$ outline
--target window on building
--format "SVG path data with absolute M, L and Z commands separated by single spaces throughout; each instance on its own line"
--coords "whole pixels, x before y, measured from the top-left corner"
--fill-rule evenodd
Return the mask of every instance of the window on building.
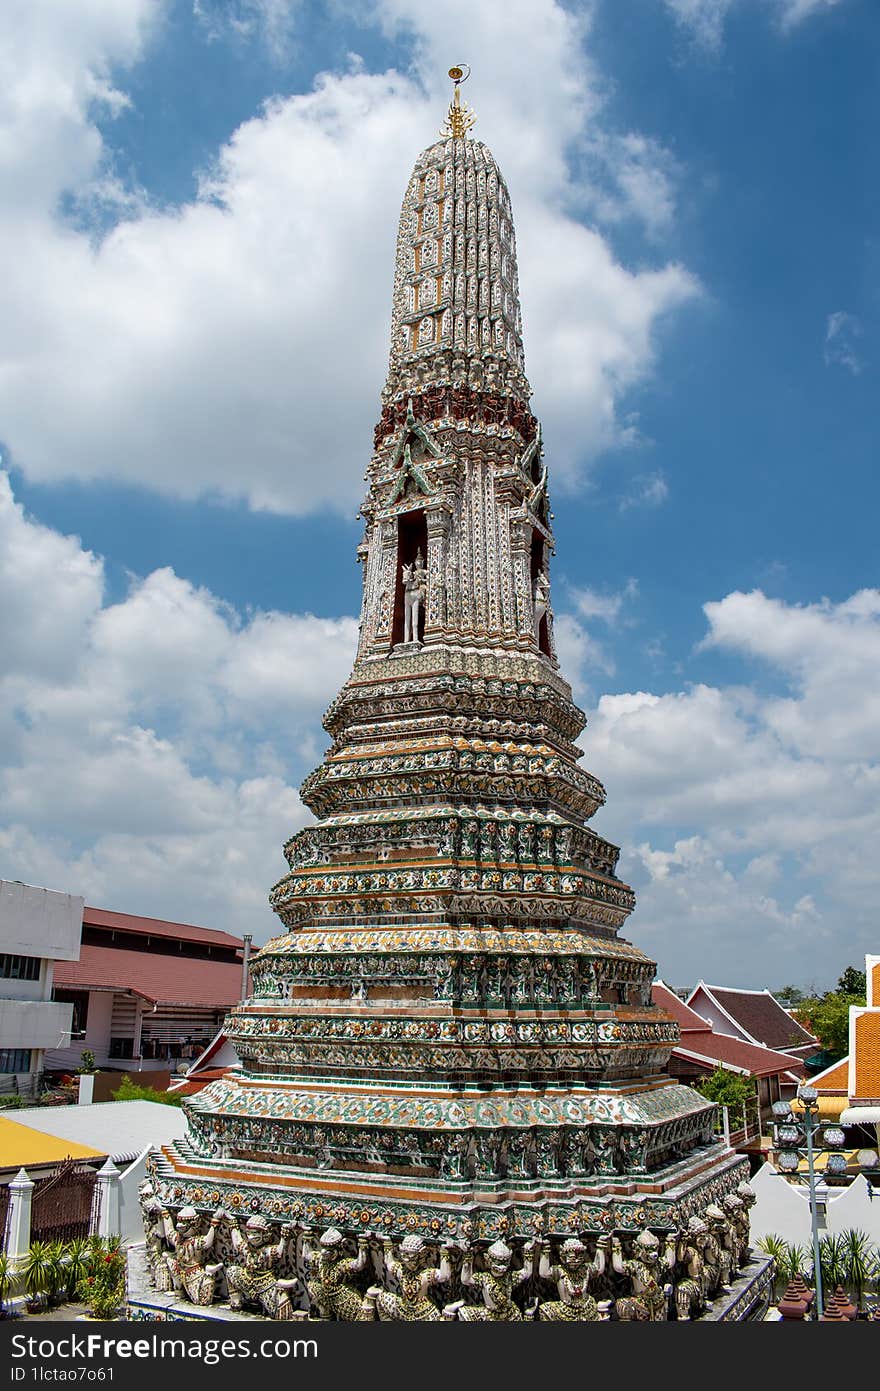
M 37 957 L 8 954 L 0 954 L 0 978 L 7 979 L 30 980 L 39 980 L 41 971 L 41 959 Z
M 83 1038 L 86 1032 L 88 1015 L 89 995 L 88 991 L 77 991 L 61 989 L 54 989 L 53 994 L 53 1000 L 60 1003 L 72 1004 L 73 1008 L 71 1024 L 71 1039 Z
M 27 1073 L 31 1071 L 31 1059 L 32 1055 L 30 1049 L 0 1049 L 0 1073 Z
M 109 1052 L 109 1056 L 113 1058 L 132 1059 L 134 1055 L 133 1050 L 133 1038 L 111 1038 Z

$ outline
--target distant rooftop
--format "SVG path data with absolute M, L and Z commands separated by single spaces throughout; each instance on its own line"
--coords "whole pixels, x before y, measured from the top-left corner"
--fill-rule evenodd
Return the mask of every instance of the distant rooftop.
M 186 1129 L 186 1118 L 181 1108 L 163 1103 L 144 1100 L 133 1100 L 82 1105 L 23 1108 L 16 1112 L 18 1124 L 73 1145 L 89 1147 L 92 1153 L 106 1154 L 117 1164 L 127 1164 L 138 1158 L 149 1145 L 167 1144 L 182 1137 Z
M 772 1049 L 790 1050 L 816 1046 L 817 1040 L 790 1016 L 770 992 L 711 986 L 701 981 L 692 991 L 686 1003 L 693 1009 L 698 1009 L 699 993 L 704 992 L 751 1041 Z
M 243 946 L 243 940 L 224 931 L 117 912 L 85 906 L 83 910 L 83 925 L 153 936 L 164 936 L 204 944 L 212 944 L 240 950 Z
M 238 1002 L 241 994 L 242 967 L 240 963 L 195 959 L 84 943 L 78 961 L 57 963 L 54 978 L 56 987 L 71 989 L 106 989 L 132 992 L 153 1004 L 198 1006 L 225 1009 Z

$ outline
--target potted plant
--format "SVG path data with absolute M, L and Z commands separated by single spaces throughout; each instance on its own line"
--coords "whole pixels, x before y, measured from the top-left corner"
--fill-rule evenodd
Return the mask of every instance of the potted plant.
M 125 1279 L 126 1261 L 120 1248 L 95 1251 L 90 1263 L 88 1272 L 78 1287 L 78 1296 L 88 1307 L 88 1318 L 100 1320 L 112 1319 L 125 1299 Z

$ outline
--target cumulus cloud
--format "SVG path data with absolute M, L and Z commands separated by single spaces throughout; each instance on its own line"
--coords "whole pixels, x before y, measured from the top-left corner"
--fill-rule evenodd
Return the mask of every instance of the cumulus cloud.
M 214 42 L 232 37 L 241 41 L 261 40 L 270 57 L 277 62 L 286 61 L 291 56 L 297 21 L 302 8 L 301 0 L 193 0 L 193 13 L 209 41 Z
M 596 451 L 635 437 L 618 412 L 624 393 L 654 368 L 663 318 L 699 292 L 695 278 L 676 263 L 631 270 L 618 263 L 608 242 L 578 219 L 584 193 L 573 181 L 567 159 L 600 106 L 599 83 L 584 46 L 589 24 L 552 0 L 495 0 L 477 7 L 455 0 L 439 8 L 401 0 L 358 8 L 363 22 L 409 40 L 416 59 L 412 73 L 351 71 L 318 76 L 309 91 L 274 101 L 232 133 L 200 180 L 198 196 L 179 207 L 153 207 L 115 175 L 109 114 L 125 101 L 124 71 L 143 59 L 164 9 L 149 0 L 124 0 L 110 7 L 91 0 L 56 0 L 57 30 L 47 42 L 46 8 L 17 1 L 0 12 L 0 116 L 7 128 L 0 166 L 0 255 L 17 270 L 0 284 L 4 337 L 0 391 L 3 436 L 16 466 L 37 481 L 117 479 L 190 499 L 209 494 L 245 498 L 251 507 L 298 513 L 356 505 L 385 370 L 396 223 L 407 174 L 420 148 L 432 140 L 449 95 L 438 79 L 454 49 L 481 53 L 478 131 L 494 149 L 510 182 L 517 222 L 528 359 L 539 366 L 534 384 L 558 483 L 571 482 Z M 644 219 L 667 217 L 661 158 L 650 141 L 630 132 L 620 146 L 619 185 Z M 241 25 L 294 15 L 296 7 L 243 1 L 221 12 Z M 520 94 L 531 89 L 555 92 L 554 101 L 523 103 Z M 219 9 L 200 0 L 204 17 Z M 59 209 L 79 209 L 75 222 Z
M 856 348 L 856 340 L 862 336 L 862 325 L 857 317 L 844 311 L 836 311 L 828 316 L 824 348 L 824 359 L 826 366 L 836 365 L 843 367 L 856 376 L 860 374 L 863 368 L 863 363 Z
M 734 593 L 704 607 L 709 629 L 702 646 L 742 657 L 756 674 L 750 685 L 718 687 L 700 683 L 669 693 L 635 692 L 602 696 L 592 713 L 585 740 L 586 762 L 608 789 L 608 804 L 597 817 L 597 828 L 624 845 L 620 871 L 633 880 L 641 902 L 630 928 L 633 938 L 661 956 L 661 973 L 675 980 L 725 971 L 734 984 L 774 984 L 791 977 L 795 950 L 806 980 L 825 961 L 830 985 L 842 956 L 857 961 L 876 937 L 872 906 L 880 885 L 874 848 L 880 829 L 880 704 L 880 591 L 867 589 L 838 604 L 789 605 L 760 593 Z
M 259 612 L 246 617 L 167 568 L 132 582 L 124 600 L 106 603 L 102 562 L 72 537 L 64 537 L 27 517 L 12 496 L 6 476 L 0 473 L 0 630 L 4 651 L 0 690 L 0 874 L 74 891 L 104 905 L 269 934 L 274 920 L 265 905 L 266 891 L 285 869 L 280 846 L 309 817 L 294 787 L 320 752 L 319 715 L 348 675 L 356 642 L 357 620 Z

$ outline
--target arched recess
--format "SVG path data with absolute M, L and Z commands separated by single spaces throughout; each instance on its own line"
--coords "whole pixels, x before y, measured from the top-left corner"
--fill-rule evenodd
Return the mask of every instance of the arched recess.
M 530 573 L 531 593 L 534 600 L 536 582 L 540 574 L 544 573 L 545 541 L 538 529 L 533 529 L 531 544 Z M 547 616 L 544 612 L 538 625 L 537 636 L 539 650 L 549 657 L 551 654 Z
M 392 645 L 402 643 L 404 634 L 404 594 L 402 578 L 403 566 L 412 564 L 420 551 L 423 563 L 427 565 L 428 542 L 426 517 L 423 508 L 397 515 L 397 555 L 392 633 Z M 426 605 L 423 601 L 419 614 L 418 639 L 423 641 Z

